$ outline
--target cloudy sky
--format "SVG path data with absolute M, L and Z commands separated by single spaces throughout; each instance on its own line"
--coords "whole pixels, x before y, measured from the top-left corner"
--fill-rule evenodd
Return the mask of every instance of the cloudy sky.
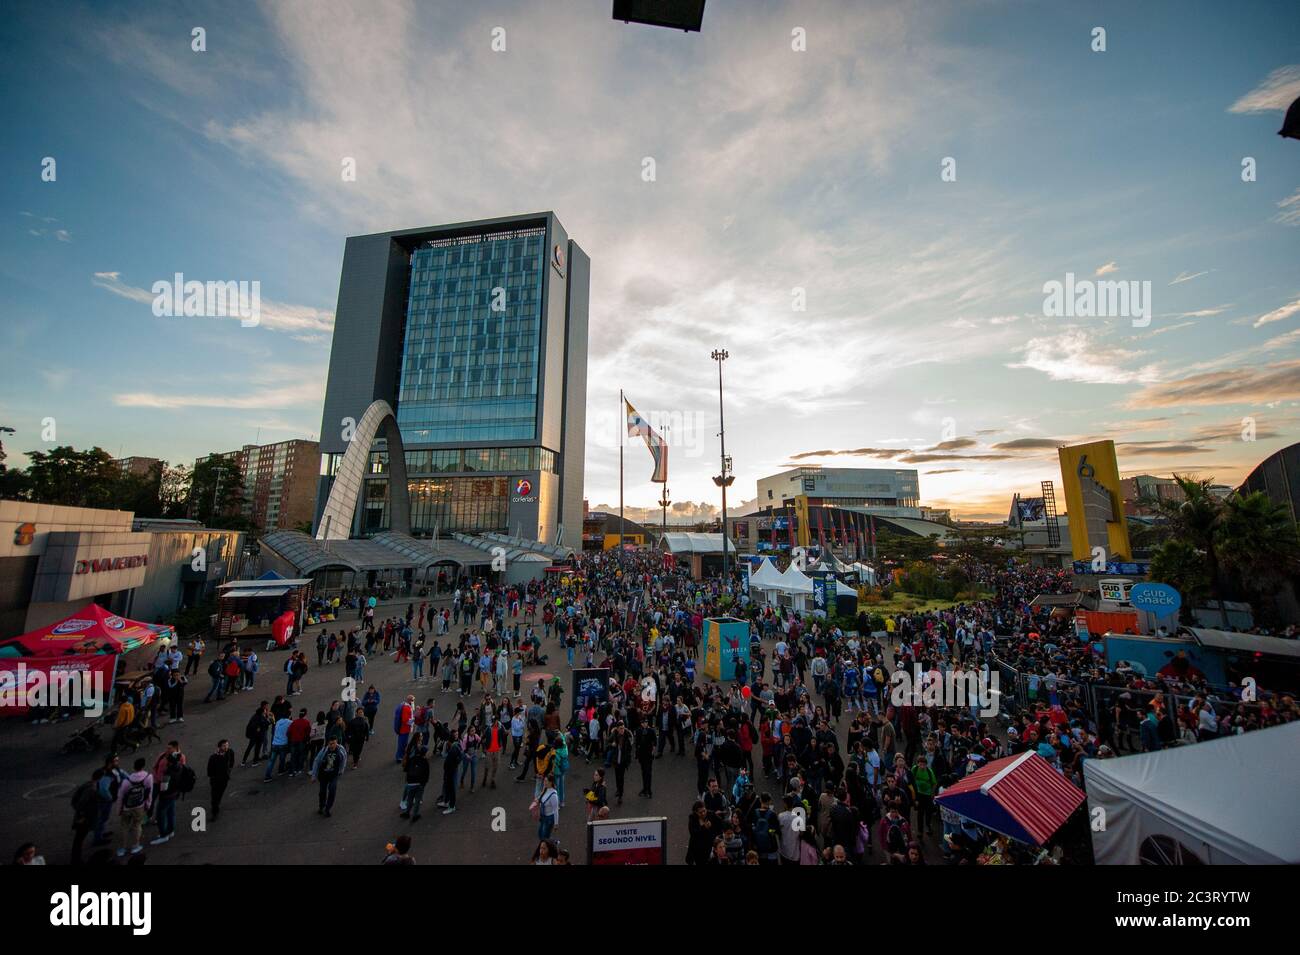
M 1239 5 L 1166 3 L 900 2 L 825 3 L 709 0 L 701 35 L 611 21 L 609 0 L 231 3 L 18 4 L 0 27 L 6 137 L 0 241 L 0 420 L 10 452 L 41 448 L 42 419 L 54 418 L 57 442 L 185 461 L 208 451 L 318 434 L 344 236 L 552 208 L 593 260 L 587 494 L 592 503 L 617 503 L 617 391 L 623 386 L 644 415 L 670 422 L 672 498 L 713 502 L 717 421 L 715 347 L 727 347 L 727 425 L 738 499 L 753 499 L 756 479 L 793 463 L 918 468 L 923 501 L 973 517 L 1005 516 L 1011 494 L 1059 477 L 1054 448 L 1063 442 L 1113 436 L 1124 473 L 1196 472 L 1230 484 L 1300 431 L 1300 142 L 1277 137 L 1285 105 L 1300 94 L 1300 21 L 1290 0 Z M 153 316 L 149 288 L 177 271 L 189 278 L 261 281 L 262 322 Z M 1075 280 L 1150 283 L 1150 320 L 1046 315 L 1044 283 Z M 628 448 L 628 504 L 651 505 L 658 495 L 644 448 Z M 56 159 L 56 181 L 41 181 L 43 158 Z M 356 159 L 356 181 L 342 179 L 343 157 Z M 204 29 L 206 51 L 192 50 L 193 28 Z

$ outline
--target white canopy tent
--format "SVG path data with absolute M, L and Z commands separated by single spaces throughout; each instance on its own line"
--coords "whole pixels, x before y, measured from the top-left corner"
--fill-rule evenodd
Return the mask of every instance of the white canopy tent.
M 1300 721 L 1236 736 L 1144 754 L 1104 760 L 1088 759 L 1083 767 L 1090 815 L 1102 808 L 1104 828 L 1091 834 L 1097 864 L 1300 864 L 1300 805 L 1294 796 L 1300 787 Z
M 781 575 L 781 585 L 779 589 L 785 592 L 795 594 L 811 594 L 813 590 L 812 579 L 805 575 L 791 563 Z
M 859 562 L 855 562 L 850 566 L 850 571 L 858 580 L 871 586 L 875 586 L 877 582 L 877 577 L 875 569 L 865 563 Z
M 766 589 L 775 589 L 779 586 L 782 576 L 770 559 L 764 556 L 756 569 L 751 572 L 749 582 L 751 588 Z

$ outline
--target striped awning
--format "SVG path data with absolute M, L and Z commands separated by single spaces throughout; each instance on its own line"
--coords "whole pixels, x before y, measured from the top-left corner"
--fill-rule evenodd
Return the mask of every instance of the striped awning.
M 1042 846 L 1086 799 L 1084 792 L 1070 783 L 1044 759 L 1032 751 L 1027 752 L 994 761 L 950 787 L 936 798 L 939 804 L 987 829 L 1000 833 L 1021 842 Z

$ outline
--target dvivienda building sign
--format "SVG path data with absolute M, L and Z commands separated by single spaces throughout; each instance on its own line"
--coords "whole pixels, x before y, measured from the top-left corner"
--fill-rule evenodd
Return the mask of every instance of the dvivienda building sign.
M 136 556 L 79 560 L 75 562 L 74 574 L 97 573 L 107 571 L 129 569 L 147 566 L 147 555 L 136 555 Z

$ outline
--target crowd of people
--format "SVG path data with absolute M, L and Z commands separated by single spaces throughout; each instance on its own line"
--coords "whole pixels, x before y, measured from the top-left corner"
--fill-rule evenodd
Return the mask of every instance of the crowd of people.
M 584 822 L 623 815 L 625 800 L 653 798 L 657 775 L 689 773 L 696 795 L 686 819 L 683 858 L 688 864 L 978 864 L 1086 862 L 1087 845 L 1067 829 L 1045 848 L 1022 846 L 951 813 L 937 801 L 946 788 L 1000 756 L 1033 750 L 1080 788 L 1086 760 L 1187 742 L 1296 719 L 1294 698 L 1277 694 L 1218 720 L 1213 691 L 1189 673 L 1156 678 L 1106 668 L 1066 616 L 1032 603 L 1037 595 L 1069 592 L 1070 574 L 1018 566 L 966 568 L 991 596 L 945 609 L 872 617 L 865 607 L 853 626 L 754 603 L 741 588 L 739 575 L 695 580 L 657 553 L 581 554 L 567 570 L 521 586 L 462 580 L 442 599 L 421 600 L 379 620 L 372 600 L 356 600 L 357 618 L 328 625 L 313 637 L 315 661 L 295 642 L 282 657 L 284 689 L 252 707 L 242 751 L 222 738 L 202 765 L 214 819 L 233 774 L 252 767 L 266 784 L 301 776 L 315 782 L 317 813 L 332 817 L 344 775 L 373 758 L 394 765 L 397 816 L 411 826 L 423 818 L 433 782 L 432 808 L 450 816 L 467 793 L 532 782 L 528 808 L 537 828 L 536 864 L 567 864 L 570 855 L 557 834 L 562 813 Z M 208 657 L 209 703 L 257 692 L 261 662 L 256 651 L 233 639 L 211 651 L 197 637 L 185 647 L 161 646 L 150 677 L 124 700 L 116 715 L 113 754 L 74 794 L 74 862 L 87 839 L 104 848 L 116 820 L 119 859 L 142 853 L 145 826 L 157 826 L 156 845 L 175 835 L 176 801 L 194 790 L 199 777 L 175 740 L 152 763 L 124 752 L 140 745 L 139 730 L 184 721 L 184 685 Z M 971 699 L 939 706 L 897 697 L 893 687 L 898 671 L 933 680 L 970 676 L 987 686 L 998 673 L 1015 673 L 996 718 Z M 700 658 L 703 621 L 725 613 L 749 622 L 749 643 L 728 682 L 705 678 Z M 559 676 L 523 682 L 526 667 L 608 669 L 608 686 L 575 701 Z M 308 672 L 342 664 L 342 697 L 315 713 L 295 703 Z M 376 658 L 410 667 L 412 691 L 388 702 L 365 674 Z M 385 864 L 413 864 L 411 829 L 385 849 Z M 390 712 L 394 743 L 372 754 L 375 732 L 385 733 Z M 1188 696 L 1175 712 L 1165 702 L 1175 690 Z M 1093 687 L 1107 690 L 1099 712 Z M 629 770 L 640 785 L 629 793 Z

